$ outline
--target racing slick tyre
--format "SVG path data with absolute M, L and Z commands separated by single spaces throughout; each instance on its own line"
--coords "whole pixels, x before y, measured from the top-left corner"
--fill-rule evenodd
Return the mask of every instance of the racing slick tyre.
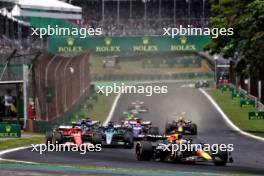
M 48 143 L 52 144 L 53 134 L 52 132 L 47 132 L 46 135 L 46 145 L 48 145 Z
M 189 128 L 192 135 L 196 135 L 197 133 L 197 125 L 195 124 L 190 124 L 190 127 Z
M 61 144 L 63 143 L 63 135 L 59 132 L 55 132 L 53 135 L 53 143 L 56 144 L 56 143 Z
M 228 160 L 228 152 L 226 151 L 220 151 L 216 154 L 212 156 L 217 157 L 221 159 L 223 161 L 218 161 L 214 159 L 214 165 L 217 166 L 225 166 L 227 164 Z
M 178 158 L 176 152 L 171 152 L 170 156 L 169 154 L 169 159 L 168 160 L 172 162 L 177 162 L 178 160 Z
M 125 142 L 128 144 L 124 147 L 127 148 L 133 148 L 134 144 L 134 140 L 133 133 L 130 131 L 126 131 L 124 135 L 124 142 Z
M 159 135 L 159 128 L 157 127 L 150 127 L 148 133 L 148 134 L 153 135 Z
M 136 145 L 136 150 L 135 148 L 136 152 L 137 158 L 139 161 L 147 161 L 151 160 L 151 159 L 153 156 L 153 149 L 152 144 L 148 141 L 140 141 L 142 142 L 138 142 Z
M 102 135 L 98 133 L 94 133 L 93 135 L 92 142 L 94 144 L 101 144 L 102 142 Z

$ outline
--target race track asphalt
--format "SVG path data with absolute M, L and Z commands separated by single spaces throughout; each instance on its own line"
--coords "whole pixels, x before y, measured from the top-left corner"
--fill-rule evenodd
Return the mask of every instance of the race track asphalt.
M 134 94 L 126 94 L 121 96 L 116 107 L 112 121 L 117 122 L 120 118 L 122 113 L 128 106 L 131 102 L 137 100 L 144 101 L 151 111 L 143 115 L 144 120 L 150 120 L 153 122 L 153 126 L 158 126 L 162 132 L 165 126 L 166 121 L 170 121 L 175 118 L 175 113 L 186 112 L 186 119 L 192 120 L 194 122 L 198 125 L 198 135 L 193 139 L 206 143 L 213 144 L 215 143 L 234 144 L 234 151 L 231 153 L 234 159 L 234 163 L 221 167 L 206 163 L 190 165 L 169 163 L 167 162 L 147 161 L 141 162 L 137 161 L 135 154 L 134 149 L 108 148 L 104 148 L 102 152 L 91 152 L 85 155 L 81 155 L 77 152 L 46 152 L 41 155 L 36 152 L 31 152 L 31 149 L 14 152 L 3 155 L 2 158 L 44 163 L 49 163 L 71 165 L 82 165 L 97 166 L 119 168 L 126 168 L 150 170 L 167 170 L 172 171 L 195 172 L 224 173 L 249 173 L 253 174 L 264 175 L 264 142 L 259 141 L 240 134 L 237 132 L 231 129 L 218 112 L 209 101 L 198 89 L 192 88 L 182 87 L 178 84 L 168 83 L 168 94 L 163 94 L 155 95 L 148 97 L 144 95 Z

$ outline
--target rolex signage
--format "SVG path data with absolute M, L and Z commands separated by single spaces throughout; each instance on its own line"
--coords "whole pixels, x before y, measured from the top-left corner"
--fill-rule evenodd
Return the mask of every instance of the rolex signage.
M 73 37 L 67 37 L 53 36 L 48 39 L 48 50 L 53 53 L 58 53 L 81 52 L 88 51 L 92 52 L 101 53 L 125 53 L 148 52 L 157 52 L 180 51 L 202 51 L 204 46 L 211 41 L 210 36 L 180 36 L 172 38 L 165 36 L 150 36 L 112 37 L 89 37 L 85 38 Z
M 177 39 L 179 39 L 179 42 L 176 43 L 171 45 L 171 51 L 196 51 L 196 45 L 194 44 L 189 44 L 188 41 L 188 37 L 184 36 L 181 36 Z
M 100 53 L 109 52 L 121 52 L 120 46 L 118 46 L 112 45 L 112 38 L 110 37 L 105 37 L 104 40 L 104 45 L 98 46 L 96 46 L 95 51 L 96 52 Z
M 21 126 L 16 124 L 0 124 L 0 138 L 6 137 L 9 138 L 14 138 L 21 137 Z
M 158 51 L 158 47 L 159 46 L 150 44 L 149 39 L 149 37 L 142 37 L 142 44 L 133 46 L 133 50 L 134 52 L 138 52 L 153 51 Z
M 60 46 L 58 46 L 58 53 L 62 53 L 75 52 L 82 52 L 84 51 L 82 46 L 78 45 L 75 44 L 75 38 L 71 37 L 67 37 L 66 40 L 65 44 Z

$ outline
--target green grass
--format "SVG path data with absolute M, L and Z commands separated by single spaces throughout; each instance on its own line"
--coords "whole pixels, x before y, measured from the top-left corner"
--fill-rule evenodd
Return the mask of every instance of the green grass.
M 251 133 L 258 136 L 264 137 L 264 119 L 258 120 L 249 120 L 248 117 L 248 112 L 253 111 L 257 111 L 257 109 L 251 106 L 249 107 L 242 107 L 242 109 L 239 105 L 239 100 L 232 100 L 231 97 L 231 93 L 227 92 L 223 94 L 220 90 L 213 89 L 209 90 L 208 91 L 208 92 L 221 108 L 234 124 L 244 131 Z
M 108 114 L 109 113 L 113 103 L 116 96 L 114 94 L 108 95 L 110 96 L 101 95 L 97 94 L 98 98 L 98 99 L 97 103 L 95 100 L 85 100 L 87 101 L 83 104 L 83 108 L 82 108 L 75 114 L 82 114 L 86 117 L 89 117 L 93 119 L 94 120 L 98 120 L 102 122 L 105 120 Z M 91 104 L 93 105 L 93 109 L 84 108 L 85 104 L 86 106 L 87 104 Z M 73 120 L 77 120 L 81 118 L 80 117 L 77 117 Z
M 45 139 L 44 135 L 42 136 L 29 138 L 27 139 L 21 139 L 23 138 L 18 139 L 4 140 L 0 140 L 0 150 L 10 149 L 13 148 L 25 146 L 30 146 L 32 144 L 39 144 L 44 143 Z

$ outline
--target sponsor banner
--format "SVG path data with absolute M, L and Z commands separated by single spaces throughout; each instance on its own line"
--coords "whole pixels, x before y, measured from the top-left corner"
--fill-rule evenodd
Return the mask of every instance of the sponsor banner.
M 232 99 L 245 99 L 245 94 L 239 92 L 233 91 L 231 97 L 232 95 Z
M 253 100 L 247 100 L 244 99 L 240 100 L 240 107 L 252 106 L 255 107 L 255 101 Z
M 58 36 L 53 36 L 48 39 L 48 50 L 53 53 L 59 53 L 80 52 L 89 51 L 99 53 L 127 53 L 146 52 L 165 51 L 163 52 L 174 51 L 202 51 L 204 46 L 211 41 L 210 36 L 179 36 L 174 38 L 168 37 L 155 36 L 135 37 L 94 37 L 80 38 L 76 36 L 75 37 L 69 36 L 70 37 Z
M 220 88 L 222 93 L 230 91 L 229 92 L 235 93 L 234 92 L 235 90 L 233 89 L 235 88 L 229 85 L 221 85 Z
M 264 111 L 260 111 L 258 112 L 249 112 L 248 115 L 249 120 L 254 119 L 264 119 Z
M 21 137 L 21 126 L 16 124 L 0 124 L 0 137 L 5 137 L 10 138 L 10 137 L 14 138 Z

